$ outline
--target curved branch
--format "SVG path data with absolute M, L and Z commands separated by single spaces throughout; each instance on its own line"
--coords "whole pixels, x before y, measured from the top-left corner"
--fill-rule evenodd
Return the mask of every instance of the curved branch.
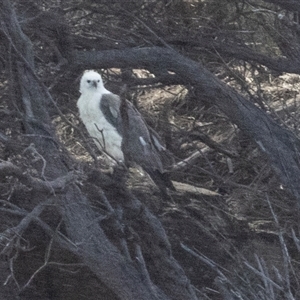
M 231 41 L 228 40 L 224 41 L 221 39 L 215 39 L 202 37 L 196 40 L 187 39 L 181 38 L 180 39 L 172 38 L 167 41 L 171 44 L 183 46 L 196 47 L 200 52 L 207 53 L 209 50 L 213 53 L 217 52 L 224 57 L 228 57 L 241 60 L 252 63 L 257 63 L 263 65 L 267 67 L 271 70 L 281 72 L 286 72 L 300 74 L 300 60 L 295 59 L 297 56 L 290 58 L 284 56 L 274 57 L 263 54 L 256 51 L 245 45 L 233 40 Z M 292 50 L 297 53 L 295 44 Z
M 300 178 L 300 170 L 298 160 L 298 152 L 300 149 L 300 141 L 293 133 L 277 124 L 272 118 L 249 101 L 232 88 L 223 83 L 199 63 L 181 55 L 175 51 L 169 49 L 158 47 L 148 47 L 120 50 L 114 50 L 94 52 L 77 52 L 75 55 L 78 67 L 101 68 L 109 68 L 114 67 L 121 68 L 125 67 L 140 68 L 151 68 L 155 67 L 173 72 L 181 78 L 182 84 L 191 84 L 195 86 L 204 99 L 214 104 L 227 115 L 230 120 L 234 123 L 266 153 L 269 158 L 274 169 L 279 175 L 284 185 L 286 185 L 300 204 L 300 186 L 297 179 Z

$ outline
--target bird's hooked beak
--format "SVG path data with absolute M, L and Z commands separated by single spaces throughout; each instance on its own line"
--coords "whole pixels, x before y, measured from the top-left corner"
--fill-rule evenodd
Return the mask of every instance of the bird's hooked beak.
M 96 88 L 97 88 L 97 81 L 95 80 L 92 81 L 92 86 Z

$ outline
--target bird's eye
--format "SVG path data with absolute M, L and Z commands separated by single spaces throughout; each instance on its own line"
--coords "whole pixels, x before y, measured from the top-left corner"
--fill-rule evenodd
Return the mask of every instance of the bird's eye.
M 88 80 L 86 81 L 89 83 L 92 81 Z
M 97 80 L 97 82 L 100 82 L 100 80 Z

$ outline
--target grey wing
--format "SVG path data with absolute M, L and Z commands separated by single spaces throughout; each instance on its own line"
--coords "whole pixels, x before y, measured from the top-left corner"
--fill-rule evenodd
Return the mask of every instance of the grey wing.
M 160 156 L 161 160 L 163 165 L 166 170 L 171 168 L 175 161 L 174 162 L 174 157 L 166 148 L 159 135 L 158 134 L 152 127 L 148 126 L 148 127 L 150 134 L 151 139 Z
M 105 118 L 109 123 L 115 127 L 120 135 L 122 135 L 122 122 L 120 114 L 120 100 L 118 96 L 114 94 L 110 93 L 111 94 L 103 94 L 100 103 L 100 108 Z
M 141 115 L 132 104 L 124 99 L 122 99 L 121 109 L 121 113 L 124 119 L 124 133 L 122 143 L 122 148 L 125 158 L 125 159 L 134 161 L 138 164 L 149 174 L 152 179 L 164 194 L 166 193 L 166 188 L 174 190 L 175 189 L 169 177 L 169 175 L 164 168 L 166 166 L 164 163 L 165 158 L 168 157 L 168 166 L 171 165 L 170 161 L 174 162 L 161 142 L 158 134 L 150 127 L 149 128 Z M 126 115 L 124 115 L 124 110 L 126 110 Z
M 164 170 L 159 151 L 154 143 L 149 130 L 142 116 L 130 102 L 127 102 L 128 114 L 128 134 L 126 135 L 128 139 L 127 144 L 129 154 L 133 160 L 147 170 L 159 170 L 162 174 Z M 162 147 L 163 147 L 159 142 L 157 137 L 155 137 L 155 141 Z

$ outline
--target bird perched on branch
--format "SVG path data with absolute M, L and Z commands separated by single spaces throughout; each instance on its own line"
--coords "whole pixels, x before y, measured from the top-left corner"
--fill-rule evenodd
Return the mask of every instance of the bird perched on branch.
M 104 152 L 119 162 L 123 162 L 127 163 L 134 162 L 141 166 L 150 176 L 160 189 L 165 191 L 166 187 L 174 190 L 174 186 L 170 180 L 165 168 L 171 164 L 172 158 L 163 145 L 159 136 L 152 128 L 148 126 L 141 115 L 131 102 L 126 100 L 123 93 L 120 97 L 112 93 L 105 88 L 100 74 L 92 70 L 84 71 L 80 84 L 80 89 L 81 95 L 77 103 L 81 120 L 82 120 L 89 134 L 94 140 L 100 151 Z

